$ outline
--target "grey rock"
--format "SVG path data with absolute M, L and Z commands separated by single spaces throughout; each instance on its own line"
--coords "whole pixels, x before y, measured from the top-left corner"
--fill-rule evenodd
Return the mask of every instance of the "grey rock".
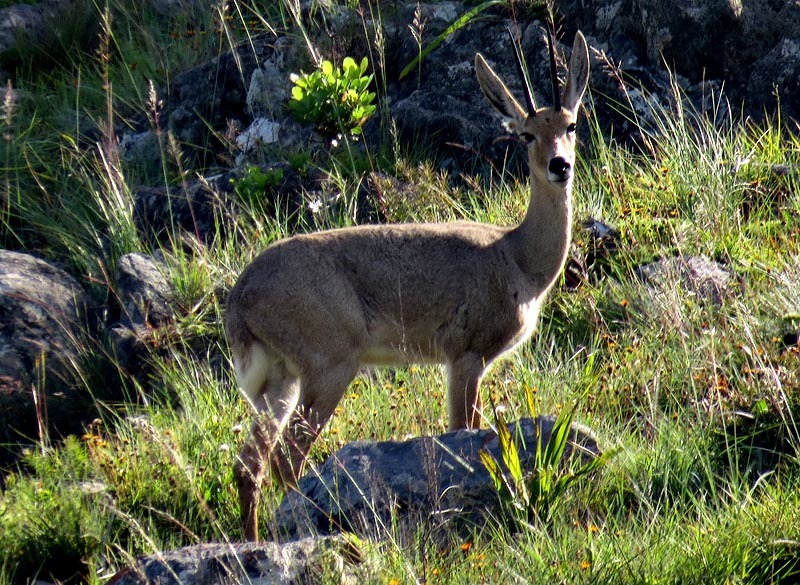
M 262 53 L 254 53 L 249 44 L 224 53 L 208 62 L 178 74 L 170 83 L 170 91 L 163 99 L 164 109 L 160 116 L 166 119 L 166 125 L 181 145 L 182 163 L 188 168 L 214 166 L 228 157 L 227 149 L 233 128 L 246 128 L 250 118 L 247 105 L 247 91 L 251 75 L 259 60 L 267 58 L 272 51 L 265 42 L 258 45 Z
M 143 378 L 142 374 L 145 369 L 148 346 L 145 332 L 140 328 L 115 324 L 108 329 L 107 336 L 116 362 L 121 370 L 137 378 Z
M 5 5 L 0 9 L 0 82 L 5 83 L 22 56 L 39 53 L 40 58 L 45 57 L 44 61 L 54 61 L 58 57 L 47 53 L 58 47 L 63 49 L 65 42 L 71 44 L 78 39 L 82 42 L 75 45 L 77 47 L 95 37 L 97 19 L 90 12 L 95 6 L 86 0 L 43 0 L 37 3 L 25 3 Z M 7 68 L 8 72 L 2 70 Z
M 14 47 L 22 35 L 27 35 L 36 36 L 38 31 L 42 25 L 43 19 L 42 8 L 38 6 L 23 4 L 19 4 L 3 7 L 0 11 L 0 53 L 7 51 Z
M 273 42 L 274 53 L 258 67 L 254 69 L 251 75 L 246 100 L 250 115 L 254 118 L 262 117 L 269 118 L 274 118 L 282 113 L 286 102 L 291 96 L 291 87 L 289 65 L 291 50 L 291 43 L 288 37 L 280 37 Z
M 800 74 L 800 62 L 789 52 L 782 51 L 770 58 L 771 68 L 760 70 L 759 61 L 786 43 L 800 39 L 800 1 L 753 0 L 746 2 L 735 0 L 681 0 L 668 3 L 652 0 L 565 0 L 557 5 L 569 32 L 579 28 L 605 48 L 614 61 L 623 63 L 623 69 L 645 67 L 653 71 L 667 63 L 678 76 L 686 79 L 685 87 L 706 80 L 725 80 L 727 94 L 735 99 L 746 98 L 749 113 L 762 116 L 764 105 L 773 110 L 776 101 L 768 102 L 775 84 L 779 93 L 788 97 L 795 95 L 793 85 L 784 85 L 782 78 L 796 80 Z M 785 115 L 797 117 L 800 113 L 796 100 L 785 99 L 782 103 Z M 751 76 L 756 78 L 757 84 L 751 83 Z
M 2 355 L 6 357 L 5 365 L 12 363 L 24 365 L 23 370 L 4 368 L 4 375 L 11 375 L 28 383 L 35 381 L 36 373 L 36 362 L 41 359 L 45 365 L 47 377 L 42 383 L 69 384 L 74 381 L 72 374 L 72 364 L 78 359 L 75 345 L 86 325 L 88 298 L 81 285 L 71 276 L 64 271 L 42 260 L 26 254 L 0 250 L 0 321 L 3 325 L 0 331 L 3 347 Z
M 443 167 L 455 174 L 469 172 L 472 166 L 485 164 L 487 158 L 496 163 L 498 168 L 521 174 L 526 166 L 525 149 L 503 131 L 501 117 L 488 107 L 480 91 L 474 72 L 475 53 L 479 51 L 520 100 L 523 93 L 506 29 L 511 23 L 504 18 L 490 16 L 474 22 L 451 35 L 397 86 L 392 111 L 397 128 L 404 140 L 415 143 L 428 136 L 438 152 L 444 155 Z M 529 66 L 531 81 L 538 106 L 551 105 L 552 94 L 546 36 L 546 24 L 538 19 L 519 23 L 522 46 Z M 418 48 L 412 43 L 407 43 L 399 48 L 398 63 L 409 63 L 417 56 Z M 444 28 L 449 22 L 432 16 L 426 25 L 426 36 L 435 37 L 440 26 Z M 430 14 L 462 13 L 466 9 L 446 4 L 442 10 Z M 557 48 L 568 60 L 572 36 Z
M 659 130 L 651 114 L 654 106 L 670 112 L 676 83 L 700 111 L 725 117 L 726 101 L 718 98 L 722 85 L 738 111 L 738 97 L 748 98 L 746 113 L 758 116 L 775 108 L 773 86 L 788 97 L 800 90 L 800 62 L 794 48 L 800 37 L 800 2 L 761 0 L 745 3 L 730 0 L 681 1 L 669 4 L 652 0 L 568 0 L 558 3 L 562 40 L 558 50 L 566 60 L 574 33 L 579 28 L 587 34 L 593 56 L 602 55 L 592 66 L 593 114 L 603 128 L 613 126 L 617 140 L 640 140 L 639 129 L 613 104 L 629 104 L 635 111 L 635 118 L 648 132 Z M 511 173 L 524 174 L 526 162 L 523 149 L 503 133 L 499 121 L 480 95 L 473 69 L 474 54 L 480 51 L 518 96 L 521 89 L 505 29 L 509 25 L 518 26 L 538 103 L 544 105 L 551 101 L 544 21 L 532 18 L 514 23 L 501 9 L 491 9 L 450 35 L 401 81 L 397 74 L 420 53 L 409 31 L 418 9 L 424 25 L 423 39 L 431 42 L 470 7 L 462 2 L 430 3 L 407 3 L 382 10 L 379 23 L 361 12 L 338 6 L 328 22 L 330 36 L 317 36 L 309 43 L 319 49 L 322 57 L 373 55 L 376 30 L 387 55 L 384 72 L 379 62 L 371 63 L 382 108 L 387 108 L 403 142 L 428 145 L 437 151 L 440 167 L 455 176 L 485 167 L 487 161 Z M 284 108 L 291 91 L 290 74 L 314 67 L 303 42 L 289 37 L 266 35 L 175 77 L 164 100 L 160 126 L 169 128 L 182 145 L 184 169 L 205 165 L 275 164 L 288 151 L 333 149 L 307 125 L 296 123 Z M 142 157 L 141 165 L 153 166 L 154 142 L 140 126 L 121 139 L 130 155 Z M 363 127 L 366 144 L 380 144 L 387 134 L 386 117 L 376 115 Z M 800 106 L 789 98 L 782 100 L 784 118 L 800 116 Z M 614 75 L 611 63 L 621 65 L 623 76 Z M 665 71 L 664 61 L 674 70 L 673 78 Z M 579 132 L 586 133 L 587 124 L 580 124 Z
M 143 238 L 154 245 L 174 243 L 175 236 L 192 238 L 200 242 L 206 242 L 215 237 L 218 228 L 225 229 L 230 216 L 233 203 L 228 195 L 233 189 L 233 182 L 239 175 L 232 171 L 226 171 L 187 181 L 184 185 L 169 188 L 161 187 L 140 187 L 134 191 L 134 221 Z
M 751 108 L 762 108 L 768 111 L 774 106 L 776 88 L 784 99 L 781 104 L 789 108 L 789 113 L 796 116 L 799 114 L 797 100 L 792 97 L 800 94 L 800 35 L 793 38 L 785 38 L 778 42 L 774 48 L 755 62 L 753 66 L 749 68 L 750 74 L 747 85 L 747 93 Z
M 197 242 L 206 243 L 228 231 L 234 224 L 235 217 L 242 205 L 254 205 L 262 207 L 265 213 L 285 217 L 292 221 L 312 221 L 313 213 L 309 201 L 313 192 L 324 191 L 327 199 L 342 199 L 342 194 L 326 174 L 311 167 L 299 172 L 286 162 L 278 162 L 265 165 L 251 165 L 266 174 L 272 174 L 276 179 L 274 183 L 270 182 L 259 191 L 254 184 L 241 195 L 235 192 L 238 182 L 247 176 L 248 169 L 226 171 L 190 180 L 183 186 L 168 189 L 161 187 L 139 187 L 134 194 L 134 219 L 143 239 L 148 240 L 155 246 L 174 243 L 174 228 L 178 228 L 184 238 L 193 239 Z
M 134 163 L 141 168 L 149 170 L 154 174 L 154 171 L 160 169 L 163 152 L 165 147 L 160 143 L 157 134 L 149 129 L 141 132 L 124 132 L 119 144 L 119 152 L 122 159 L 126 162 Z
M 94 327 L 90 300 L 80 283 L 62 269 L 30 255 L 0 249 L 0 445 L 39 438 L 39 422 L 44 423 L 43 431 L 68 432 L 76 429 L 76 423 L 84 413 L 86 398 L 78 388 L 79 377 L 80 347 Z M 37 422 L 37 401 L 40 418 Z
M 129 253 L 119 259 L 117 268 L 116 291 L 122 308 L 123 322 L 127 324 L 157 327 L 164 325 L 173 319 L 174 313 L 171 305 L 173 301 L 173 292 L 165 274 L 165 270 L 150 256 L 137 253 Z
M 635 274 L 645 285 L 656 293 L 677 293 L 694 298 L 695 302 L 720 306 L 726 298 L 738 291 L 740 283 L 731 269 L 717 262 L 702 256 L 674 256 L 636 267 Z
M 278 142 L 281 124 L 273 121 L 267 118 L 256 118 L 250 126 L 236 138 L 236 143 L 244 152 L 248 152 L 254 149 L 260 144 L 273 144 Z
M 319 467 L 309 472 L 299 481 L 298 490 L 287 493 L 272 519 L 271 528 L 276 539 L 287 541 L 311 535 L 327 535 L 343 531 L 381 538 L 393 523 L 411 529 L 423 521 L 450 530 L 483 525 L 487 519 L 500 514 L 500 501 L 492 480 L 479 458 L 479 451 L 486 448 L 499 462 L 501 458 L 499 439 L 491 429 L 455 431 L 438 436 L 419 437 L 404 441 L 350 443 L 331 456 Z M 537 442 L 537 425 L 544 444 L 549 440 L 555 417 L 542 415 L 536 419 L 523 419 L 510 426 L 512 435 L 517 437 L 523 469 L 531 468 Z M 597 440 L 588 428 L 575 424 L 565 458 L 575 453 L 586 461 L 600 453 Z
M 164 271 L 152 257 L 143 254 L 131 253 L 121 257 L 118 262 L 116 280 L 116 297 L 120 310 L 119 322 L 109 328 L 108 337 L 119 366 L 130 374 L 137 375 L 141 373 L 147 353 L 150 330 L 167 325 L 174 319 L 173 300 L 173 292 Z
M 138 559 L 133 566 L 120 572 L 110 580 L 110 585 L 235 585 L 242 583 L 250 583 L 262 585 L 312 585 L 320 582 L 357 583 L 362 582 L 356 578 L 357 568 L 352 564 L 357 553 L 347 542 L 340 538 L 309 538 L 286 544 L 271 543 L 203 544 Z

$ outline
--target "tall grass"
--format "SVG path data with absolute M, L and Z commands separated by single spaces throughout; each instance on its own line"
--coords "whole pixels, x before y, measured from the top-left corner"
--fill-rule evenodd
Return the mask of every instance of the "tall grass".
M 575 197 L 577 218 L 594 214 L 621 231 L 621 240 L 605 271 L 573 290 L 556 290 L 544 311 L 539 333 L 517 353 L 489 371 L 482 390 L 512 418 L 531 413 L 525 394 L 532 395 L 537 412 L 558 412 L 577 399 L 576 417 L 596 429 L 602 445 L 618 454 L 588 482 L 577 482 L 563 492 L 548 524 L 492 524 L 468 537 L 434 538 L 424 525 L 412 539 L 387 532 L 385 542 L 362 544 L 364 580 L 379 583 L 549 582 L 744 582 L 788 582 L 797 578 L 798 516 L 798 348 L 778 341 L 797 330 L 800 302 L 795 281 L 800 273 L 799 212 L 796 172 L 800 150 L 796 129 L 779 118 L 756 124 L 745 121 L 719 99 L 708 115 L 690 108 L 677 86 L 668 105 L 652 105 L 647 124 L 630 113 L 641 134 L 638 146 L 618 144 L 589 115 L 589 140 L 582 145 Z M 264 246 L 293 232 L 353 223 L 353 202 L 366 170 L 382 170 L 403 180 L 384 185 L 384 210 L 393 220 L 436 221 L 467 219 L 510 225 L 521 217 L 529 197 L 526 179 L 469 177 L 457 187 L 421 152 L 399 145 L 369 145 L 364 165 L 350 157 L 314 155 L 313 163 L 328 173 L 347 202 L 305 224 L 243 205 L 231 226 L 206 243 L 178 238 L 162 251 L 182 311 L 175 323 L 153 333 L 150 379 L 139 381 L 135 401 L 99 403 L 102 415 L 79 437 L 30 451 L 5 478 L 0 493 L 0 583 L 18 583 L 36 577 L 100 583 L 135 556 L 198 542 L 241 539 L 232 465 L 253 415 L 235 390 L 221 325 L 223 296 L 245 264 Z M 291 6 L 279 2 L 274 11 L 235 1 L 232 12 L 194 13 L 166 23 L 127 4 L 111 4 L 100 45 L 106 48 L 46 74 L 21 78 L 3 102 L 1 159 L 4 173 L 0 234 L 4 246 L 39 251 L 64 261 L 102 296 L 113 293 L 113 269 L 119 256 L 129 251 L 154 251 L 133 225 L 131 185 L 137 174 L 117 158 L 113 126 L 133 111 L 148 109 L 149 77 L 162 78 L 260 29 L 293 27 Z M 311 454 L 319 460 L 352 439 L 398 439 L 445 430 L 444 374 L 437 367 L 415 366 L 367 373 L 355 380 Z M 634 276 L 636 266 L 658 257 L 701 254 L 723 262 L 746 282 L 716 305 L 694 297 L 676 281 L 659 296 Z M 263 517 L 268 519 L 282 494 L 270 484 L 264 488 Z M 185 175 L 177 163 L 163 174 L 165 186 L 179 184 Z M 87 144 L 84 122 L 98 120 L 103 131 Z M 57 105 L 44 109 L 34 100 L 47 89 Z M 587 235 L 576 225 L 574 239 L 578 245 Z M 89 387 L 102 377 L 86 375 Z

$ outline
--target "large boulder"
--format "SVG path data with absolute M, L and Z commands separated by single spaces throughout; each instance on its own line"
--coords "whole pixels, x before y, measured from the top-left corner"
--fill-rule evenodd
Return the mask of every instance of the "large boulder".
M 500 442 L 493 429 L 451 431 L 439 436 L 419 437 L 404 441 L 364 442 L 350 443 L 331 456 L 319 467 L 306 474 L 299 482 L 298 489 L 287 494 L 272 518 L 271 531 L 277 540 L 293 540 L 307 536 L 335 534 L 341 531 L 381 538 L 389 526 L 398 526 L 412 534 L 414 527 L 425 521 L 449 531 L 483 526 L 488 519 L 502 516 L 498 493 L 488 472 L 480 460 L 479 452 L 484 449 L 502 462 Z M 535 419 L 522 419 L 510 426 L 511 435 L 516 438 L 523 470 L 532 470 L 539 437 L 544 445 L 549 441 L 555 420 L 554 416 L 540 416 Z M 574 423 L 565 457 L 577 456 L 586 461 L 600 453 L 596 437 L 585 427 Z
M 26 254 L 0 250 L 0 444 L 9 445 L 40 438 L 40 432 L 64 433 L 77 431 L 81 420 L 85 419 L 85 409 L 88 396 L 80 389 L 79 366 L 82 357 L 80 345 L 87 341 L 86 330 L 92 326 L 89 297 L 78 281 L 63 270 L 45 261 Z M 8 452 L 0 453 L 0 461 L 7 457 Z
M 723 80 L 730 96 L 747 100 L 748 112 L 758 115 L 775 108 L 774 90 L 787 97 L 782 102 L 785 117 L 800 115 L 800 106 L 789 97 L 794 96 L 800 74 L 800 65 L 795 47 L 800 38 L 800 1 L 680 0 L 671 3 L 652 0 L 561 0 L 556 7 L 569 31 L 580 28 L 625 69 L 644 67 L 654 70 L 662 69 L 664 62 L 689 85 L 709 80 Z
M 357 442 L 347 445 L 301 479 L 298 490 L 287 494 L 277 511 L 272 522 L 274 540 L 260 543 L 233 543 L 203 544 L 140 558 L 109 581 L 113 585 L 199 585 L 250 582 L 299 585 L 330 581 L 347 584 L 363 582 L 369 567 L 361 567 L 362 556 L 356 544 L 360 538 L 350 538 L 335 533 L 348 532 L 384 539 L 389 526 L 412 529 L 423 520 L 446 528 L 443 535 L 462 526 L 475 527 L 500 514 L 500 501 L 492 480 L 478 457 L 479 450 L 485 449 L 501 461 L 499 438 L 491 429 L 457 431 L 434 437 L 422 437 L 400 442 Z M 523 419 L 509 426 L 518 446 L 523 469 L 531 469 L 538 439 L 545 445 L 549 440 L 556 417 L 541 416 L 534 419 Z M 565 457 L 587 462 L 600 453 L 595 435 L 583 425 L 573 424 Z

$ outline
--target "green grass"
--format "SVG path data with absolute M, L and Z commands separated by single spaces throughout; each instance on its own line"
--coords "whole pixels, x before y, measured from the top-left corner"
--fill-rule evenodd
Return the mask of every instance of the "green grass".
M 558 412 L 578 398 L 577 418 L 596 429 L 603 445 L 618 451 L 590 482 L 579 482 L 562 494 L 548 525 L 492 524 L 468 539 L 441 541 L 424 528 L 410 538 L 387 531 L 385 542 L 362 544 L 365 583 L 567 582 L 572 583 L 756 583 L 797 581 L 800 521 L 797 409 L 800 354 L 779 340 L 798 328 L 800 259 L 799 139 L 796 127 L 776 118 L 755 125 L 732 115 L 715 124 L 690 109 L 652 111 L 655 127 L 642 128 L 641 148 L 623 147 L 589 115 L 589 137 L 581 147 L 575 191 L 576 219 L 594 215 L 619 229 L 622 238 L 605 274 L 573 291 L 556 290 L 544 310 L 538 334 L 516 354 L 493 367 L 482 387 L 485 399 L 507 407 L 506 420 L 527 414 L 526 393 L 534 395 L 537 412 Z M 350 202 L 308 224 L 244 204 L 232 227 L 204 246 L 172 234 L 174 244 L 162 249 L 182 314 L 174 324 L 153 333 L 150 379 L 127 381 L 103 349 L 106 341 L 84 342 L 86 391 L 98 397 L 110 373 L 126 381 L 130 400 L 100 403 L 101 416 L 81 437 L 33 447 L 6 477 L 0 490 L 0 583 L 18 583 L 34 578 L 101 583 L 133 557 L 195 543 L 241 539 L 232 464 L 252 422 L 249 408 L 236 391 L 222 330 L 222 298 L 248 260 L 267 244 L 292 233 L 352 223 Z M 126 251 L 156 252 L 133 226 L 130 188 L 141 178 L 116 158 L 109 131 L 95 146 L 80 142 L 87 119 L 106 124 L 148 109 L 148 79 L 158 82 L 269 26 L 292 27 L 289 7 L 280 3 L 269 13 L 239 2 L 226 18 L 205 12 L 162 20 L 119 3 L 100 43 L 106 52 L 76 53 L 60 66 L 33 71 L 21 67 L 14 99 L 9 93 L 2 109 L 0 243 L 61 261 L 100 299 L 114 295 L 114 263 Z M 464 218 L 510 226 L 522 216 L 528 198 L 526 177 L 467 177 L 457 188 L 420 146 L 394 143 L 389 130 L 386 144 L 369 144 L 364 155 L 303 153 L 303 160 L 329 172 L 347 198 L 354 201 L 366 169 L 381 170 L 411 184 L 411 194 L 383 184 L 385 212 L 393 221 L 445 221 Z M 352 384 L 311 454 L 319 460 L 353 439 L 397 439 L 445 431 L 445 378 L 440 368 L 414 366 L 365 374 Z M 655 299 L 631 274 L 639 263 L 677 254 L 704 255 L 725 262 L 746 284 L 717 308 L 697 301 L 676 285 Z M 181 167 L 167 155 L 162 183 L 181 184 Z M 282 495 L 267 485 L 262 502 L 265 523 Z M 790 173 L 775 174 L 773 165 L 788 165 Z M 576 227 L 574 241 L 587 237 Z

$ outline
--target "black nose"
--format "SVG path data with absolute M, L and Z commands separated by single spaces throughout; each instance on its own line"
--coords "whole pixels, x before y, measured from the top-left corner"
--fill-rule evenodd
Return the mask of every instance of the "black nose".
M 557 177 L 558 180 L 563 181 L 569 177 L 571 166 L 563 157 L 554 157 L 550 162 L 548 168 L 549 172 Z

